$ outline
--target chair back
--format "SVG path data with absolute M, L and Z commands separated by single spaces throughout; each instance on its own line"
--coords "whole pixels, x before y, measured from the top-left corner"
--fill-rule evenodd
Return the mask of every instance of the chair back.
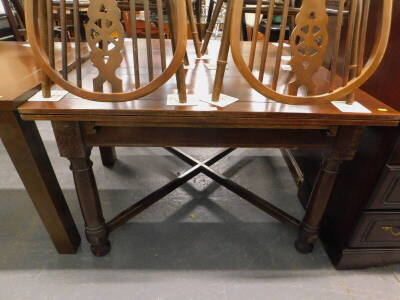
M 71 93 L 85 99 L 96 101 L 115 102 L 135 100 L 151 93 L 160 87 L 172 77 L 180 67 L 186 50 L 187 29 L 185 0 L 134 0 L 126 1 L 104 0 L 83 1 L 75 0 L 48 0 L 27 0 L 25 4 L 28 39 L 38 63 L 44 72 L 52 81 Z M 62 66 L 61 73 L 55 68 L 54 57 L 54 50 L 56 43 L 54 37 L 54 28 L 58 23 L 61 33 Z M 129 23 L 131 27 L 131 37 L 127 38 L 122 21 L 121 9 L 129 12 Z M 172 41 L 166 40 L 164 29 L 164 11 L 169 12 Z M 138 11 L 142 11 L 141 17 L 145 25 L 145 37 L 138 36 L 136 28 Z M 83 57 L 81 51 L 87 44 L 89 51 L 89 59 L 94 67 L 82 67 Z M 67 71 L 70 64 L 68 58 L 71 51 L 75 52 L 73 64 L 76 70 L 71 77 Z M 57 4 L 59 9 L 60 20 L 54 20 L 53 7 Z M 68 36 L 68 27 L 73 27 L 73 37 Z M 158 34 L 152 34 L 152 26 L 158 27 Z M 169 52 L 170 47 L 165 47 L 170 41 L 173 45 L 173 51 Z M 68 22 L 68 15 L 72 21 Z
M 240 40 L 241 16 L 247 10 L 243 0 L 234 0 L 232 5 L 232 19 L 230 29 L 230 41 L 233 58 L 239 70 L 253 88 L 270 99 L 284 103 L 302 105 L 321 104 L 336 100 L 352 100 L 349 96 L 369 78 L 377 69 L 384 55 L 389 38 L 392 13 L 392 0 L 375 0 L 380 2 L 380 24 L 374 28 L 374 34 L 370 34 L 371 26 L 369 26 L 370 0 L 304 0 L 300 1 L 286 0 L 281 1 L 275 0 L 269 0 L 267 4 L 261 0 L 256 0 L 255 22 L 259 23 L 260 14 L 266 16 L 265 35 L 262 43 L 253 38 L 250 51 L 242 51 L 246 45 Z M 278 43 L 270 43 L 270 35 L 274 16 L 281 16 L 281 29 Z M 290 16 L 294 18 L 294 27 L 290 34 L 289 40 L 285 41 L 285 34 Z M 374 38 L 374 46 L 370 53 L 365 52 L 366 39 Z M 243 53 L 251 53 L 247 58 Z

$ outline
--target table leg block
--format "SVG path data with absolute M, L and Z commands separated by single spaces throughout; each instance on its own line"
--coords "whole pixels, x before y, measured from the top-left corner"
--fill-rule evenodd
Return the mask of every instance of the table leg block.
M 7 151 L 29 195 L 57 250 L 61 254 L 75 254 L 80 244 L 80 236 L 77 229 L 58 182 L 38 130 L 35 123 L 31 121 L 22 121 L 17 113 L 13 112 L 2 112 L 0 115 L 0 135 Z

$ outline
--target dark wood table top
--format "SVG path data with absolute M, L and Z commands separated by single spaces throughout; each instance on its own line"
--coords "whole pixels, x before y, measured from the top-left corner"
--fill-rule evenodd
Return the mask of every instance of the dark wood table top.
M 88 101 L 70 94 L 58 102 L 51 102 L 45 101 L 24 103 L 19 109 L 24 119 L 43 120 L 73 120 L 127 122 L 145 126 L 157 126 L 163 124 L 167 126 L 205 126 L 269 127 L 280 126 L 316 128 L 338 125 L 383 126 L 397 126 L 400 119 L 400 113 L 360 90 L 356 90 L 356 100 L 370 110 L 372 114 L 358 113 L 343 113 L 331 104 L 312 106 L 298 106 L 282 104 L 269 100 L 252 89 L 236 69 L 234 63 L 230 59 L 224 80 L 223 93 L 241 100 L 224 108 L 215 107 L 206 103 L 198 107 L 190 106 L 166 106 L 167 95 L 176 92 L 176 82 L 174 77 L 169 82 L 152 94 L 138 100 L 121 103 L 104 103 Z M 204 65 L 210 61 L 194 60 L 194 52 L 191 41 L 189 41 L 189 57 L 195 69 L 187 71 L 187 84 L 188 94 L 195 94 L 204 97 L 211 92 L 215 71 L 207 69 Z M 127 60 L 117 72 L 123 80 L 125 88 L 131 88 L 133 84 L 133 73 L 130 55 L 131 55 L 129 42 L 126 47 L 126 54 Z M 90 87 L 92 78 L 96 76 L 96 71 L 89 60 L 84 65 L 83 70 L 86 86 Z M 211 41 L 209 57 L 216 57 L 218 50 L 219 42 Z M 141 74 L 146 77 L 145 62 L 141 69 Z M 140 44 L 139 51 L 145 51 L 144 44 Z M 154 47 L 158 47 L 158 43 L 153 43 Z M 285 81 L 285 73 L 281 78 Z

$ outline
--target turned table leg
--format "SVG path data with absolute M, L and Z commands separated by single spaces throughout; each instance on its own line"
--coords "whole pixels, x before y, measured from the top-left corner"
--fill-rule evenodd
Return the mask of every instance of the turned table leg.
M 99 198 L 97 187 L 92 168 L 92 163 L 89 157 L 89 150 L 87 156 L 83 158 L 69 158 L 71 163 L 70 169 L 72 170 L 76 188 L 83 216 L 85 220 L 86 227 L 85 230 L 86 236 L 91 246 L 91 250 L 95 256 L 104 256 L 109 252 L 111 247 L 108 238 L 108 231 L 106 227 Z
M 60 187 L 48 156 L 35 123 L 31 121 L 22 121 L 17 113 L 13 112 L 0 112 L 0 135 L 7 151 L 23 183 L 57 250 L 61 254 L 75 254 L 80 243 L 80 237 L 75 224 Z
M 99 256 L 103 256 L 109 253 L 111 247 L 108 238 L 108 232 L 103 215 L 97 187 L 92 168 L 92 162 L 90 159 L 91 148 L 86 146 L 82 137 L 80 125 L 76 122 L 54 122 L 53 127 L 61 156 L 68 158 L 71 163 L 70 169 L 72 170 L 78 197 L 81 209 L 85 222 L 85 231 L 87 239 L 91 245 L 91 249 L 94 255 Z
M 312 252 L 314 243 L 318 238 L 319 228 L 320 222 L 325 212 L 338 172 L 343 161 L 326 159 L 322 164 L 315 184 L 309 200 L 305 216 L 299 230 L 299 234 L 295 244 L 297 250 L 302 253 L 308 253 Z
M 299 229 L 298 237 L 295 243 L 295 246 L 298 251 L 302 253 L 308 253 L 312 252 L 314 244 L 318 237 L 321 221 L 324 215 L 338 174 L 340 170 L 340 167 L 344 161 L 352 160 L 358 147 L 362 132 L 362 128 L 356 127 L 341 127 L 338 131 L 331 153 L 324 159 L 313 189 L 308 202 L 305 216 Z

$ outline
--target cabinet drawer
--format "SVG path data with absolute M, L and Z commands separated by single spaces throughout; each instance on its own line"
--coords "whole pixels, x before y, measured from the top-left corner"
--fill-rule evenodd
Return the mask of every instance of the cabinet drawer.
M 381 212 L 383 213 L 366 213 L 362 216 L 353 236 L 350 247 L 400 247 L 400 213 Z
M 382 175 L 380 179 L 370 200 L 368 209 L 400 209 L 400 166 L 392 166 L 386 165 Z

